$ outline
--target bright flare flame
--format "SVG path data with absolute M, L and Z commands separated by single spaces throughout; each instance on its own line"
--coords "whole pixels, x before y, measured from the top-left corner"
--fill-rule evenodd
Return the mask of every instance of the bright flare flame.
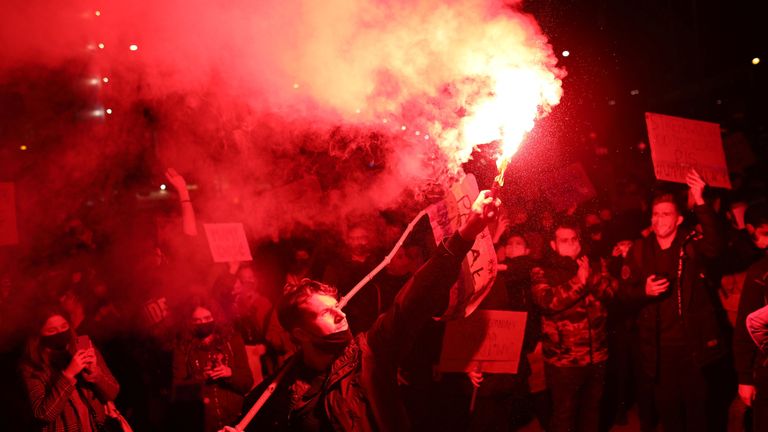
M 503 186 L 503 175 L 507 164 L 517 151 L 524 138 L 533 128 L 537 119 L 550 111 L 551 107 L 559 103 L 562 92 L 560 79 L 551 71 L 535 64 L 520 67 L 501 67 L 488 71 L 493 82 L 491 93 L 476 104 L 469 115 L 463 119 L 462 126 L 463 137 L 466 145 L 474 145 L 500 141 L 499 155 L 496 162 L 499 172 L 498 183 Z

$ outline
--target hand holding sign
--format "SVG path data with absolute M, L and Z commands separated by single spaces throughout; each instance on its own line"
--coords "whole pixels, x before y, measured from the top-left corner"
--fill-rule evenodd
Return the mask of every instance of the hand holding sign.
M 694 202 L 697 205 L 702 205 L 705 203 L 703 197 L 703 192 L 706 185 L 704 181 L 695 169 L 691 169 L 686 177 L 686 182 L 690 189 L 690 192 Z

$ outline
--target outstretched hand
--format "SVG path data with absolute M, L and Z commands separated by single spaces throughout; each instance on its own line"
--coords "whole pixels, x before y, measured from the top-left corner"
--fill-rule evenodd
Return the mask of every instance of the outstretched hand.
M 182 193 L 182 191 L 187 191 L 187 185 L 184 177 L 179 174 L 174 168 L 170 167 L 165 171 L 165 175 L 169 183 L 175 188 L 178 193 Z
M 472 206 L 469 214 L 464 224 L 459 229 L 460 236 L 466 240 L 472 240 L 483 231 L 489 222 L 495 220 L 499 213 L 498 209 L 502 203 L 499 199 L 492 196 L 489 190 L 482 190 L 479 194 Z

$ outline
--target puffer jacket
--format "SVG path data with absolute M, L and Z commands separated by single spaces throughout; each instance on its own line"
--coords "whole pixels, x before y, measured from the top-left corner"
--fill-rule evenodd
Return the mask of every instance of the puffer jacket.
M 578 265 L 574 259 L 558 256 L 550 259 L 542 266 L 534 267 L 531 272 L 533 301 L 542 309 L 542 345 L 544 358 L 547 363 L 560 367 L 583 366 L 605 362 L 608 357 L 606 325 L 607 311 L 604 303 L 612 298 L 618 286 L 617 280 L 605 271 L 600 263 L 591 263 L 591 272 L 585 285 L 577 277 Z

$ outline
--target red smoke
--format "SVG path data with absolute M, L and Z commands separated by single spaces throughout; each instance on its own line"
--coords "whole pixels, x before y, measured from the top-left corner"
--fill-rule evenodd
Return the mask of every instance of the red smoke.
M 68 188 L 116 178 L 148 158 L 150 165 L 173 166 L 202 186 L 196 203 L 205 220 L 247 222 L 255 236 L 274 235 L 297 224 L 333 224 L 347 214 L 367 212 L 396 205 L 406 191 L 419 191 L 426 184 L 445 184 L 459 174 L 474 145 L 506 137 L 518 143 L 537 117 L 559 102 L 563 72 L 556 68 L 556 58 L 534 19 L 519 11 L 520 3 L 485 0 L 327 0 L 249 0 L 81 1 L 55 2 L 36 0 L 4 2 L 0 15 L 1 77 L 26 65 L 55 69 L 73 60 L 82 65 L 82 80 L 94 79 L 99 92 L 92 109 L 111 107 L 113 111 L 95 130 L 100 133 L 83 132 L 85 121 L 37 126 L 57 128 L 64 146 L 52 151 L 61 171 L 74 173 Z M 526 76 L 526 86 L 510 87 L 508 77 Z M 520 101 L 522 88 L 528 89 L 523 110 L 503 101 Z M 476 135 L 479 116 L 484 134 Z

